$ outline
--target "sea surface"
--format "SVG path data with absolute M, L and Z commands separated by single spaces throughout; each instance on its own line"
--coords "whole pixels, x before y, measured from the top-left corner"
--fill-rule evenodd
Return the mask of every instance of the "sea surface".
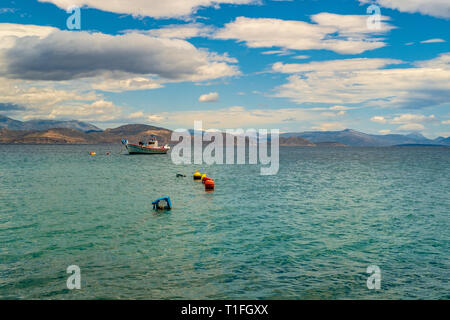
M 170 155 L 120 155 L 121 146 L 0 145 L 0 299 L 450 299 L 450 148 L 413 147 L 407 148 L 330 148 L 280 147 L 280 171 L 275 176 L 261 176 L 258 165 L 173 165 Z M 69 290 L 66 285 L 69 265 L 78 265 L 81 271 L 81 290 Z M 372 264 L 381 269 L 381 286 L 379 290 L 368 290 L 366 269 Z M 191 179 L 195 168 L 215 179 L 216 190 L 207 194 L 201 183 Z M 169 195 L 174 206 L 170 213 L 152 211 L 152 199 Z M 186 178 L 176 178 L 177 173 L 186 174 Z

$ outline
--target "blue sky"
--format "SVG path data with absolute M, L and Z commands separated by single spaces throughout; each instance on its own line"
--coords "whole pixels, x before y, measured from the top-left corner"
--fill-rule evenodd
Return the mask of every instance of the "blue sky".
M 377 0 L 302 1 L 238 0 L 132 0 L 115 3 L 99 0 L 3 0 L 0 11 L 0 113 L 23 120 L 37 118 L 86 120 L 104 128 L 127 123 L 145 123 L 171 128 L 192 128 L 194 120 L 203 120 L 204 128 L 277 128 L 282 131 L 337 130 L 349 128 L 370 133 L 401 133 L 420 132 L 429 137 L 450 136 L 450 59 L 449 36 L 450 2 L 443 0 Z M 80 7 L 81 30 L 68 30 L 66 9 L 72 5 Z M 366 12 L 369 5 L 377 5 L 381 14 L 379 26 L 367 24 L 367 19 L 378 18 Z

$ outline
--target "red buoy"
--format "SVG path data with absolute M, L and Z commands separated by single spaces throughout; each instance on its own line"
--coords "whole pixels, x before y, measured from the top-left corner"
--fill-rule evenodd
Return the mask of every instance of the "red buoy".
M 205 184 L 205 181 L 208 180 L 213 180 L 205 175 L 202 179 L 202 183 Z
M 205 183 L 205 190 L 214 190 L 214 185 L 215 187 L 214 180 L 210 178 L 209 177 L 206 181 L 205 179 L 204 185 Z

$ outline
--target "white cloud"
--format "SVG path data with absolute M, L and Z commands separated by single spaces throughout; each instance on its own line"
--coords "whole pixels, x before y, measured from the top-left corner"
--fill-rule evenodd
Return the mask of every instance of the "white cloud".
M 156 18 L 175 18 L 186 17 L 194 13 L 201 7 L 217 7 L 221 4 L 249 4 L 255 2 L 255 0 L 132 0 L 124 1 L 86 0 L 38 0 L 41 2 L 47 2 L 52 3 L 64 10 L 71 6 L 85 6 L 105 11 L 123 14 L 130 14 L 134 16 L 148 16 Z
M 157 89 L 163 87 L 163 85 L 155 80 L 142 77 L 134 77 L 136 78 L 122 79 L 124 80 L 110 79 L 103 80 L 99 82 L 92 82 L 92 89 L 99 90 L 111 92 L 118 92 L 134 90 L 144 90 Z
M 313 130 L 324 131 L 338 131 L 342 130 L 346 128 L 345 125 L 339 122 L 327 122 L 325 123 L 321 123 L 320 125 L 311 127 Z
M 438 38 L 434 38 L 432 39 L 421 41 L 419 42 L 424 44 L 427 43 L 441 43 L 446 42 L 445 40 Z
M 417 12 L 426 15 L 430 15 L 435 17 L 444 18 L 450 18 L 450 2 L 447 0 L 374 0 L 378 5 L 388 8 L 398 10 L 402 12 L 415 13 Z M 358 0 L 363 4 L 375 2 L 373 0 Z
M 270 55 L 285 56 L 293 54 L 293 52 L 286 50 L 268 50 L 270 51 L 265 51 L 261 53 L 265 55 Z
M 201 95 L 198 100 L 200 102 L 215 102 L 219 100 L 219 94 L 216 92 L 212 92 L 210 93 Z
M 41 39 L 58 30 L 57 28 L 43 26 L 31 25 L 27 25 L 8 23 L 0 23 L 0 50 L 10 48 L 14 46 L 15 42 L 18 38 L 28 37 L 37 37 Z
M 298 55 L 291 58 L 298 59 L 307 59 L 311 57 L 307 55 Z
M 372 122 L 381 123 L 385 123 L 388 121 L 384 118 L 386 117 L 380 116 L 375 116 L 370 119 Z
M 59 119 L 65 118 L 68 119 L 74 119 L 86 121 L 110 121 L 115 119 L 121 115 L 123 109 L 115 105 L 111 101 L 99 100 L 89 104 L 84 104 L 74 103 L 66 105 L 61 105 L 54 107 L 48 115 L 43 115 L 38 118 Z M 33 117 L 36 117 L 36 114 L 33 114 Z
M 346 113 L 346 111 L 340 111 L 336 112 L 322 112 L 321 115 L 327 117 L 331 117 L 344 116 Z
M 381 28 L 377 30 L 367 28 L 367 15 L 342 15 L 330 13 L 320 13 L 315 15 L 311 16 L 312 23 L 301 21 L 287 20 L 264 18 L 255 18 L 239 17 L 234 21 L 226 24 L 224 28 L 219 30 L 215 33 L 214 37 L 218 39 L 235 39 L 242 42 L 245 42 L 248 47 L 255 48 L 269 48 L 276 47 L 285 49 L 300 50 L 326 49 L 345 54 L 358 54 L 365 51 L 383 47 L 385 44 L 377 35 L 387 32 L 394 27 L 384 22 L 381 22 Z M 387 17 L 382 17 L 383 21 L 387 20 Z
M 324 121 L 324 116 L 316 112 L 299 108 L 263 109 L 247 109 L 241 106 L 233 106 L 231 107 L 211 110 L 189 110 L 170 112 L 164 112 L 154 115 L 163 118 L 160 122 L 166 126 L 177 128 L 191 128 L 195 120 L 202 120 L 204 129 L 211 128 L 221 129 L 232 128 L 278 128 L 289 127 L 301 125 L 304 130 L 311 128 L 311 123 L 315 123 L 316 126 L 320 126 L 322 121 Z M 345 125 L 341 124 L 340 128 Z
M 437 121 L 437 120 L 434 115 L 426 116 L 427 115 L 417 114 L 400 114 L 402 115 L 396 117 L 391 120 L 390 121 L 391 124 L 402 124 L 421 123 L 433 122 Z
M 421 124 L 413 123 L 409 123 L 411 124 L 406 124 L 401 126 L 397 128 L 397 130 L 402 131 L 421 131 L 425 129 L 425 127 Z
M 57 105 L 64 104 L 70 101 L 92 101 L 100 99 L 102 97 L 92 92 L 82 93 L 75 90 L 67 90 L 49 85 L 45 85 L 35 82 L 25 82 L 3 78 L 0 78 L 0 103 L 11 103 L 23 106 L 30 109 L 40 109 L 48 111 L 48 110 Z
M 274 71 L 294 74 L 288 77 L 288 82 L 276 88 L 276 97 L 288 98 L 297 103 L 363 104 L 365 106 L 391 107 L 416 109 L 441 105 L 450 102 L 450 54 L 448 53 L 431 60 L 417 62 L 414 67 L 394 68 L 382 68 L 397 61 L 389 59 L 352 59 L 305 63 L 307 64 L 288 64 L 276 63 L 273 67 Z
M 379 130 L 379 133 L 383 135 L 390 134 L 391 132 L 391 130 L 387 129 L 382 129 L 384 130 Z
M 441 124 L 445 124 L 446 125 L 450 124 L 450 120 L 445 120 L 441 122 L 443 123 Z
M 353 109 L 353 108 L 345 106 L 344 106 L 337 105 L 333 106 L 329 108 L 330 110 L 339 111 L 344 111 L 348 110 Z
M 434 115 L 427 116 L 420 114 L 401 114 L 390 119 L 382 116 L 375 116 L 370 119 L 370 121 L 384 124 L 386 123 L 400 125 L 396 130 L 403 131 L 421 131 L 425 129 L 423 124 L 428 123 L 439 122 Z
M 134 120 L 138 122 L 160 122 L 164 120 L 164 117 L 156 114 L 151 114 L 141 111 L 137 111 L 125 116 L 125 119 L 132 120 Z

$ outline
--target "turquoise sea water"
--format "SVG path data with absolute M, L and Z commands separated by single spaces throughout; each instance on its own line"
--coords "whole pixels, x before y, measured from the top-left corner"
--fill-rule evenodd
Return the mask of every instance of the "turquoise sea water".
M 281 299 L 450 299 L 450 149 L 438 148 L 318 148 L 282 147 L 280 151 L 280 170 L 276 176 L 259 176 L 259 167 L 246 165 L 178 166 L 172 164 L 169 155 L 130 156 L 118 154 L 121 146 L 18 146 L 0 145 L 0 298 L 57 299 Z M 81 269 L 82 290 L 68 290 L 66 267 L 77 264 Z M 381 290 L 368 290 L 366 268 L 373 263 L 381 268 Z M 201 183 L 192 180 L 191 175 L 196 168 L 215 179 L 216 191 L 206 194 Z M 165 195 L 171 196 L 174 207 L 170 213 L 155 213 L 150 201 Z M 185 173 L 187 178 L 176 178 L 176 173 Z M 96 151 L 98 156 L 88 156 L 89 151 Z

